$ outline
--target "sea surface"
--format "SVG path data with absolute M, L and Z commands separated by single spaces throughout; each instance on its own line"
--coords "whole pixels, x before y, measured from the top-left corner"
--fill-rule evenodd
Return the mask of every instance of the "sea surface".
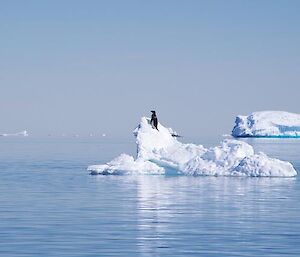
M 300 178 L 247 178 L 225 177 L 147 176 L 90 176 L 86 170 L 88 165 L 106 162 L 121 153 L 136 154 L 134 139 L 84 138 L 32 138 L 0 137 L 0 257 L 26 257 L 127 256 L 266 256 L 300 256 Z M 291 162 L 300 174 L 300 139 L 242 139 L 252 145 L 258 151 L 262 151 L 272 156 Z M 211 139 L 193 139 L 193 143 L 201 143 L 207 146 L 216 145 L 220 138 Z

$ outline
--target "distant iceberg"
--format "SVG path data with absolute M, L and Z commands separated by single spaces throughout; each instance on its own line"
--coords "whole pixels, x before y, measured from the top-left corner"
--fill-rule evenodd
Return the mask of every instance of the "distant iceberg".
M 296 137 L 300 137 L 300 115 L 281 111 L 262 111 L 260 112 L 255 112 L 248 116 L 237 116 L 236 118 L 235 125 L 232 131 L 232 136 L 237 137 Z
M 290 163 L 276 159 L 271 158 L 262 153 L 255 154 L 251 145 L 241 141 L 230 139 L 224 140 L 220 146 L 207 149 L 201 145 L 189 144 L 184 144 L 178 141 L 176 137 L 173 137 L 170 129 L 166 128 L 158 123 L 159 132 L 151 126 L 148 118 L 143 117 L 140 123 L 133 132 L 136 138 L 137 150 L 137 157 L 135 158 L 126 154 L 122 154 L 113 160 L 105 164 L 88 166 L 88 170 L 93 174 L 166 174 L 217 176 L 244 176 L 267 177 L 271 176 L 286 177 L 296 176 L 298 174 Z
M 6 136 L 4 137 L 11 136 L 24 136 L 25 137 L 29 135 L 27 131 L 26 130 L 16 133 L 10 134 L 4 133 L 6 134 L 0 134 L 0 136 Z

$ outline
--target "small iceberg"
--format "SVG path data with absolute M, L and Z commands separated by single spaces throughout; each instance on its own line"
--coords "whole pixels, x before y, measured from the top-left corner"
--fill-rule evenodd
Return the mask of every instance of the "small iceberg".
M 226 139 L 218 146 L 210 148 L 206 148 L 201 145 L 189 144 L 185 144 L 178 141 L 176 137 L 172 136 L 173 131 L 158 123 L 158 130 L 152 128 L 149 118 L 143 117 L 141 121 L 133 133 L 136 138 L 137 150 L 137 156 L 135 158 L 126 154 L 122 154 L 113 160 L 105 164 L 88 166 L 88 170 L 92 174 L 151 174 L 155 175 L 168 174 L 190 175 L 195 176 L 199 175 L 206 176 L 244 176 L 267 177 L 289 177 L 296 176 L 297 173 L 291 163 L 268 157 L 263 153 L 254 153 L 253 147 L 245 142 L 232 139 Z
M 255 112 L 248 116 L 237 116 L 235 121 L 235 125 L 232 131 L 232 136 L 237 137 L 264 137 L 287 138 L 295 138 L 300 137 L 300 115 L 292 113 L 280 111 L 263 111 L 259 112 Z
M 0 136 L 5 136 L 3 137 L 12 136 L 22 136 L 27 137 L 29 135 L 27 131 L 26 130 L 16 133 L 10 134 L 4 133 L 6 134 L 0 134 Z

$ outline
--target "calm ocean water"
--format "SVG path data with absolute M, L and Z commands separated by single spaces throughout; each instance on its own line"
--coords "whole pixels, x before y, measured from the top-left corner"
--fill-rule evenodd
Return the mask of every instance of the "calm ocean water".
M 0 140 L 0 256 L 6 257 L 35 256 L 43 257 L 110 256 L 272 256 L 300 256 L 300 185 L 299 178 L 253 178 L 161 176 L 89 176 L 85 169 L 89 165 L 107 161 L 123 152 L 135 154 L 134 140 L 125 140 L 66 138 L 55 139 L 21 138 L 2 138 Z M 248 139 L 255 149 L 291 162 L 300 174 L 300 139 Z M 217 144 L 219 138 L 204 141 L 205 146 Z

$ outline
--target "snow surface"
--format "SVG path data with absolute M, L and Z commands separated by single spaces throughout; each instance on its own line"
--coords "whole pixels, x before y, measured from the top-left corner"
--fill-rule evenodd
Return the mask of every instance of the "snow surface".
M 28 136 L 28 132 L 25 130 L 17 133 L 10 134 L 6 133 L 4 134 L 0 134 L 0 136 Z
M 207 149 L 201 145 L 189 144 L 182 143 L 172 136 L 169 129 L 158 123 L 159 132 L 151 127 L 149 118 L 143 117 L 140 123 L 133 132 L 136 138 L 137 150 L 137 158 L 124 154 L 105 164 L 88 166 L 88 170 L 93 174 L 173 174 L 189 175 L 238 176 L 267 176 L 290 177 L 298 174 L 290 163 L 271 158 L 262 153 L 255 154 L 252 146 L 244 142 L 232 139 L 226 139 L 218 146 Z
M 235 137 L 300 137 L 300 115 L 281 111 L 263 111 L 259 112 L 255 112 L 248 116 L 236 116 L 235 126 L 232 131 L 232 135 Z

